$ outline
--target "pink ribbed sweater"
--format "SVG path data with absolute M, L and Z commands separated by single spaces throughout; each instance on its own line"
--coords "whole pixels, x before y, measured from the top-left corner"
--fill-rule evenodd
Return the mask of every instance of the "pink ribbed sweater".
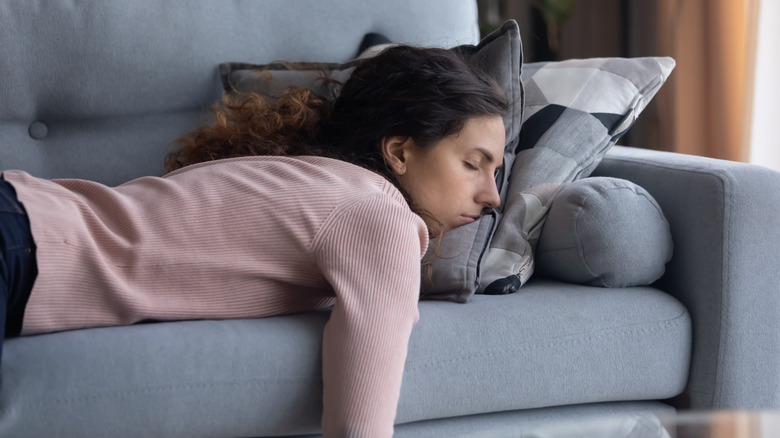
M 427 228 L 421 218 L 412 212 L 397 189 L 380 176 L 348 163 L 320 157 L 247 157 L 198 164 L 161 177 L 144 177 L 113 188 L 83 180 L 42 180 L 20 171 L 5 171 L 2 176 L 14 186 L 29 215 L 36 245 L 39 272 L 25 312 L 23 335 L 79 328 L 130 324 L 147 319 L 160 320 L 246 318 L 285 314 L 334 306 L 323 340 L 324 432 L 327 436 L 391 436 L 410 332 L 418 317 L 417 307 L 420 279 L 420 260 L 428 244 Z

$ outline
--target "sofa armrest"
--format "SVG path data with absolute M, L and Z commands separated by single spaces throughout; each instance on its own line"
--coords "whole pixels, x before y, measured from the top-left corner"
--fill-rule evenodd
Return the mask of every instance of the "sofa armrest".
M 780 342 L 776 339 L 780 331 L 780 173 L 759 166 L 687 155 L 616 146 L 607 155 L 594 174 L 628 179 L 644 187 L 657 199 L 670 223 L 674 244 L 674 256 L 657 286 L 677 298 L 689 309 L 693 322 L 693 346 L 689 379 L 684 397 L 690 409 L 780 409 Z

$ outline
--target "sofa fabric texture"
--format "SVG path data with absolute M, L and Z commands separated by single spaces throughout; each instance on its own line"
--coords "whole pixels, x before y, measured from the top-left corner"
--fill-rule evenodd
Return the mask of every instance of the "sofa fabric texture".
M 661 278 L 647 286 L 603 288 L 534 276 L 515 294 L 504 296 L 473 295 L 466 304 L 428 300 L 420 303 L 420 321 L 412 333 L 397 419 L 398 435 L 408 437 L 452 436 L 477 426 L 536 431 L 552 418 L 586 419 L 604 413 L 633 414 L 690 407 L 697 409 L 780 409 L 780 347 L 775 338 L 780 329 L 780 254 L 780 174 L 757 166 L 625 147 L 611 147 L 593 172 L 593 176 L 622 178 L 640 186 L 655 199 L 667 219 L 675 250 Z M 171 140 L 210 118 L 209 109 L 223 92 L 217 65 L 237 61 L 263 65 L 282 58 L 308 62 L 348 62 L 367 33 L 382 33 L 392 41 L 449 48 L 479 42 L 475 0 L 322 1 L 281 0 L 212 2 L 204 0 L 163 2 L 102 0 L 31 2 L 0 0 L 0 163 L 3 169 L 21 169 L 40 177 L 86 178 L 113 185 L 144 175 L 159 175 Z M 318 434 L 321 409 L 321 338 L 328 310 L 255 320 L 190 321 L 71 331 L 6 340 L 0 373 L 0 436 L 25 437 L 144 436 L 223 437 Z M 673 407 L 666 399 L 682 394 Z

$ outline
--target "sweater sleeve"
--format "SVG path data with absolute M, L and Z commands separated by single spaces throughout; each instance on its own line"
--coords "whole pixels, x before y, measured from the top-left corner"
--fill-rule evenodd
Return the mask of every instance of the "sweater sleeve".
M 322 424 L 324 437 L 388 437 L 392 436 L 410 333 L 419 316 L 417 307 L 419 296 L 421 258 L 428 244 L 427 228 L 421 218 L 410 211 L 408 207 L 384 194 L 366 198 L 327 221 L 313 248 L 321 269 L 335 291 L 337 298 L 330 319 L 325 328 L 323 342 L 323 413 Z

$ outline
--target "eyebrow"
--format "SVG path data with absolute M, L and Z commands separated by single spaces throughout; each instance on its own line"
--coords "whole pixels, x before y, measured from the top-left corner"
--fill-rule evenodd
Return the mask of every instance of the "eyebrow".
M 478 146 L 474 149 L 482 153 L 490 163 L 494 163 L 495 159 L 492 153 L 491 153 L 487 150 L 481 147 Z

